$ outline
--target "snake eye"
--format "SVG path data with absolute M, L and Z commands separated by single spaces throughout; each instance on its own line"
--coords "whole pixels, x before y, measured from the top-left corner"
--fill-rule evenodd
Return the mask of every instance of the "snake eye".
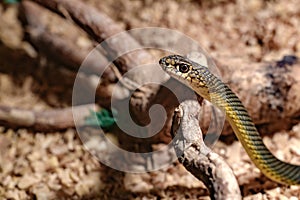
M 189 70 L 189 65 L 185 64 L 180 64 L 179 67 L 179 71 L 183 73 L 187 73 Z

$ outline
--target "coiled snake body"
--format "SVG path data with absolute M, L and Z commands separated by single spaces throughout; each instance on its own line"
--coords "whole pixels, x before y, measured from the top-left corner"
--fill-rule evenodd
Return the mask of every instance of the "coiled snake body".
M 264 144 L 260 135 L 245 108 L 239 99 L 228 86 L 224 84 L 221 80 L 209 71 L 208 68 L 179 55 L 171 55 L 160 59 L 159 63 L 161 66 L 168 74 L 184 83 L 205 99 L 211 102 L 222 110 L 224 110 L 226 114 L 226 118 L 229 122 L 239 140 L 249 156 L 256 166 L 269 178 L 275 181 L 283 184 L 294 185 L 300 185 L 300 166 L 295 165 L 284 162 L 276 158 L 267 148 Z

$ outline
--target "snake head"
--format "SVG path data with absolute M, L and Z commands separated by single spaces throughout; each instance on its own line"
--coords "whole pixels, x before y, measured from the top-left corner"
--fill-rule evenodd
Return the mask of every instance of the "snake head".
M 188 59 L 188 58 L 178 55 L 170 55 L 160 59 L 159 62 L 160 65 L 163 69 L 165 71 L 171 76 L 189 86 L 191 86 L 197 84 L 198 87 L 206 85 L 206 80 L 205 75 L 208 70 L 206 67 L 199 64 Z
M 184 78 L 188 77 L 189 72 L 192 70 L 192 63 L 186 58 L 182 56 L 178 55 L 170 55 L 160 59 L 159 63 L 164 70 L 169 74 L 172 76 L 176 76 L 177 79 L 179 77 L 177 76 L 182 76 L 182 78 Z
M 170 55 L 160 59 L 159 62 L 160 65 L 163 69 L 165 71 L 171 76 L 188 86 L 198 93 L 201 96 L 205 98 L 206 96 L 208 99 L 208 94 L 209 92 L 208 87 L 208 83 L 210 82 L 208 78 L 210 73 L 207 68 L 207 67 L 201 65 L 188 59 L 188 58 L 178 55 Z

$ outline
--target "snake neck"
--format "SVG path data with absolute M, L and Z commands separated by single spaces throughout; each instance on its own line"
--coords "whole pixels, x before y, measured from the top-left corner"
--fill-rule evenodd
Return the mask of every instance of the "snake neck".
M 299 185 L 300 183 L 300 166 L 293 165 L 282 161 L 276 158 L 267 148 L 263 142 L 262 138 L 258 132 L 248 113 L 242 103 L 237 96 L 233 93 L 229 87 L 219 80 L 214 80 L 212 84 L 206 88 L 211 88 L 207 91 L 203 88 L 193 88 L 196 92 L 204 98 L 211 102 L 226 113 L 226 118 L 229 122 L 234 132 L 249 156 L 253 162 L 266 176 L 275 181 L 283 184 L 294 185 L 294 184 Z

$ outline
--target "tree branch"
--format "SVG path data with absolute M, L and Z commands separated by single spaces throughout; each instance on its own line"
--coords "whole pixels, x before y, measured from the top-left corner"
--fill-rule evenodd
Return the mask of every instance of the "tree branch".
M 238 183 L 231 169 L 223 159 L 218 155 L 210 150 L 204 143 L 201 130 L 199 126 L 198 118 L 200 109 L 200 105 L 195 101 L 185 101 L 177 108 L 174 114 L 172 128 L 172 134 L 174 147 L 179 160 L 185 167 L 186 169 L 205 184 L 209 190 L 211 198 L 219 200 L 224 199 L 241 199 L 241 196 Z
M 76 120 L 77 123 L 84 124 L 85 118 L 89 115 L 91 110 L 97 110 L 98 106 L 94 104 L 86 104 L 88 105 L 76 106 L 72 108 L 57 109 L 42 111 L 37 111 L 27 110 L 9 107 L 4 106 L 0 106 L 0 123 L 8 127 L 17 128 L 23 127 L 32 129 L 35 131 L 48 131 L 46 132 L 65 130 L 65 129 L 75 127 L 75 123 L 73 117 L 73 112 L 77 112 L 81 113 L 82 118 Z
M 124 73 L 136 67 L 151 63 L 156 63 L 159 58 L 155 59 L 152 55 L 142 48 L 140 44 L 109 17 L 100 11 L 80 1 L 68 0 L 55 0 L 51 1 L 43 0 L 33 0 L 36 2 L 67 18 L 71 17 L 73 21 L 91 36 L 96 41 L 100 43 L 107 54 L 107 59 L 112 62 L 117 66 L 121 73 Z M 130 102 L 132 115 L 138 123 L 144 125 L 148 124 L 150 120 L 148 115 L 148 111 L 151 106 L 160 88 L 160 84 L 149 84 L 139 88 L 133 94 Z M 127 76 L 131 81 L 140 84 L 149 83 L 155 80 L 158 82 L 162 83 L 166 80 L 162 76 L 159 80 L 154 68 L 144 68 L 142 73 L 140 70 L 133 71 Z M 122 33 L 112 40 L 108 38 L 117 34 Z M 131 50 L 136 49 L 135 52 Z

